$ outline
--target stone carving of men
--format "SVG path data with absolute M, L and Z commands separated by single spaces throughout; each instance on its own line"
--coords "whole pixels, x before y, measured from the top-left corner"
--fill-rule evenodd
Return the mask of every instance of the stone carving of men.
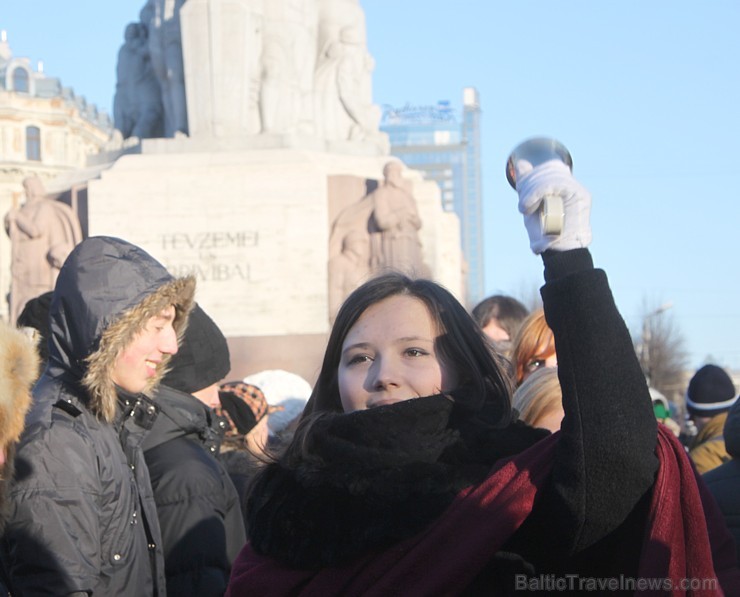
M 163 137 L 163 109 L 159 84 L 152 69 L 146 27 L 141 23 L 130 23 L 125 29 L 125 42 L 118 53 L 116 93 L 114 99 L 114 120 L 116 129 L 120 131 L 124 139 L 135 137 L 141 139 Z
M 340 305 L 351 291 L 371 274 L 371 263 L 372 255 L 377 252 L 372 245 L 377 235 L 371 234 L 370 227 L 373 207 L 372 194 L 367 194 L 358 201 L 351 203 L 341 210 L 333 221 L 329 241 L 329 260 L 328 264 L 329 284 L 329 314 L 332 322 Z
M 347 140 L 360 137 L 360 133 L 364 128 L 364 113 L 365 107 L 361 97 L 361 74 L 364 49 L 360 42 L 360 31 L 352 27 L 346 27 L 340 31 L 337 39 L 330 39 L 322 50 L 318 61 L 315 78 L 315 99 L 319 132 L 325 140 Z
M 59 271 L 71 250 L 83 239 L 79 221 L 70 207 L 58 201 L 47 198 L 41 179 L 34 175 L 24 179 L 23 183 L 26 199 L 24 204 L 19 208 L 14 207 L 5 215 L 5 228 L 10 238 L 12 251 L 11 264 L 10 321 L 15 321 L 28 300 L 53 289 Z
M 318 11 L 315 0 L 271 0 L 265 3 L 264 20 L 264 43 L 262 57 L 262 74 L 260 106 L 264 132 L 274 133 L 294 132 L 309 134 L 313 133 L 313 110 L 312 105 L 313 75 L 316 58 Z
M 375 64 L 366 47 L 365 15 L 357 0 L 320 0 L 319 50 L 316 68 L 314 99 L 318 134 L 324 139 L 331 141 L 368 141 L 383 149 L 388 150 L 387 140 L 379 131 L 380 109 L 372 103 L 372 74 Z
M 280 37 L 266 33 L 264 43 L 262 57 L 262 74 L 260 94 L 260 110 L 263 133 L 277 133 L 294 132 L 300 105 L 300 95 L 295 76 L 290 62 L 289 49 Z
M 357 222 L 358 226 L 350 230 L 342 239 L 342 248 L 340 253 L 332 257 L 329 262 L 329 299 L 330 317 L 332 321 L 343 301 L 351 292 L 367 279 L 370 272 L 370 239 L 367 229 L 367 220 L 363 222 Z
M 150 22 L 144 22 L 149 35 L 149 48 L 153 69 L 160 85 L 165 115 L 165 137 L 174 137 L 177 132 L 188 134 L 188 125 L 180 19 L 180 9 L 186 0 L 150 0 L 141 14 L 143 18 L 150 18 Z
M 402 176 L 402 164 L 396 160 L 386 164 L 383 171 L 384 181 L 371 195 L 373 206 L 373 222 L 380 234 L 379 253 L 373 256 L 373 266 L 397 270 L 409 274 L 420 276 L 427 276 L 429 271 L 423 260 L 418 232 L 422 225 L 415 199 L 410 190 L 408 182 Z
M 297 77 L 297 85 L 299 97 L 299 105 L 297 117 L 298 131 L 305 134 L 312 134 L 314 130 L 313 89 L 317 47 L 318 23 L 319 15 L 318 11 L 317 0 L 288 0 L 286 5 L 284 29 L 291 40 L 292 61 Z

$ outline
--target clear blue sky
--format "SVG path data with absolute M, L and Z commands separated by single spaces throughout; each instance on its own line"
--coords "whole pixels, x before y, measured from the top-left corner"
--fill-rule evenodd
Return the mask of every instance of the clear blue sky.
M 735 0 L 688 1 L 684 0 L 520 0 L 504 2 L 485 0 L 364 0 L 370 50 L 376 61 L 374 97 L 377 104 L 433 104 L 445 98 L 459 108 L 463 86 L 475 86 L 480 91 L 483 114 L 483 192 L 487 291 L 529 297 L 541 281 L 541 262 L 531 254 L 513 193 L 504 178 L 504 164 L 511 147 L 535 134 L 555 136 L 568 146 L 574 158 L 574 172 L 594 196 L 592 218 L 594 259 L 609 275 L 616 300 L 631 330 L 639 332 L 642 315 L 668 301 L 674 305 L 666 314 L 684 334 L 692 368 L 708 360 L 740 370 L 740 250 L 740 166 L 740 3 Z M 83 1 L 1 0 L 0 28 L 7 30 L 13 54 L 44 62 L 45 71 L 110 113 L 117 55 L 126 23 L 136 20 L 145 0 Z

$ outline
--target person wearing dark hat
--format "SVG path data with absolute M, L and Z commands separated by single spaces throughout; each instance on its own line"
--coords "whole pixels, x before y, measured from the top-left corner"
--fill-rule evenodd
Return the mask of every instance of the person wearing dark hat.
M 27 302 L 17 319 L 16 325 L 29 335 L 35 344 L 40 357 L 42 370 L 45 366 L 49 356 L 48 340 L 49 322 L 49 312 L 53 295 L 53 291 L 49 291 L 31 299 Z
M 724 438 L 727 452 L 732 459 L 707 472 L 703 477 L 707 487 L 714 497 L 735 542 L 739 566 L 740 564 L 740 401 L 737 401 L 727 414 L 727 418 L 724 427 Z
M 723 368 L 707 363 L 696 372 L 689 383 L 686 395 L 686 409 L 697 429 L 697 433 L 690 445 L 689 454 L 699 472 L 703 474 L 730 460 L 725 444 L 723 433 L 728 411 L 738 400 L 735 387 L 730 377 Z
M 219 392 L 220 405 L 215 410 L 227 420 L 227 426 L 221 452 L 221 459 L 237 490 L 243 508 L 246 498 L 246 490 L 251 479 L 264 462 L 263 456 L 268 442 L 268 415 L 279 407 L 269 406 L 264 394 L 260 388 L 252 384 L 241 381 L 230 381 L 220 385 Z
M 229 424 L 226 431 L 224 443 L 227 443 L 244 447 L 254 454 L 262 453 L 266 447 L 268 436 L 267 422 L 269 414 L 278 408 L 270 407 L 262 390 L 255 385 L 239 381 L 225 382 L 219 386 L 219 406 L 216 411 L 226 418 Z
M 218 403 L 218 384 L 230 370 L 230 359 L 226 340 L 219 328 L 200 306 L 195 305 L 179 351 L 171 360 L 156 397 L 160 412 L 143 445 L 145 458 L 150 474 L 163 542 L 167 591 L 169 595 L 206 597 L 224 594 L 232 562 L 246 541 L 241 507 L 235 487 L 218 457 L 223 434 L 228 424 L 212 410 Z

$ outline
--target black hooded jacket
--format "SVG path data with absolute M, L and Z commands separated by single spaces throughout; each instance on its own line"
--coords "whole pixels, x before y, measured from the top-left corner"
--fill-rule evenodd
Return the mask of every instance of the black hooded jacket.
M 174 304 L 176 311 L 174 327 L 180 334 L 191 308 L 195 285 L 193 278 L 174 279 L 165 268 L 144 251 L 124 241 L 108 237 L 92 237 L 75 247 L 59 274 L 50 312 L 49 362 L 33 391 L 34 401 L 17 451 L 15 479 L 10 494 L 10 520 L 4 537 L 10 557 L 10 574 L 14 591 L 20 595 L 162 595 L 166 593 L 159 525 L 140 442 L 157 415 L 156 405 L 143 394 L 129 395 L 112 383 L 111 372 L 118 356 L 153 315 Z M 164 358 L 150 385 L 155 386 L 167 366 Z
M 737 550 L 738 562 L 740 566 L 740 401 L 737 401 L 729 412 L 724 427 L 724 434 L 726 450 L 733 459 L 705 473 L 703 478 L 718 504 L 736 544 Z
M 144 443 L 145 458 L 150 474 L 163 540 L 167 589 L 169 595 L 205 597 L 223 595 L 228 582 L 231 565 L 246 540 L 239 498 L 233 484 L 224 468 L 217 458 L 226 423 L 191 393 L 208 387 L 222 379 L 229 371 L 230 363 L 226 339 L 214 323 L 197 304 L 193 310 L 179 352 L 170 360 L 170 370 L 163 379 L 155 400 L 161 412 Z

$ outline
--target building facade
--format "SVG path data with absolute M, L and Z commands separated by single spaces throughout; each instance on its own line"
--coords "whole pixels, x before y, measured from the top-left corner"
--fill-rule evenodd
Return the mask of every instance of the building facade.
M 3 30 L 0 34 L 0 218 L 4 218 L 11 207 L 18 207 L 24 200 L 22 182 L 28 175 L 37 174 L 45 183 L 65 173 L 84 169 L 88 164 L 88 157 L 104 149 L 109 142 L 113 130 L 110 118 L 68 87 L 64 87 L 58 79 L 46 75 L 40 63 L 35 70 L 27 58 L 13 56 L 7 40 L 7 33 Z M 0 235 L 0 296 L 7 297 L 10 285 L 10 266 L 11 246 L 7 235 L 3 231 Z M 7 318 L 8 304 L 4 298 L 0 302 L 0 317 Z
M 457 214 L 460 219 L 462 248 L 466 264 L 466 303 L 471 307 L 484 297 L 484 267 L 483 258 L 480 126 L 481 112 L 478 91 L 470 86 L 463 90 L 462 118 L 458 118 L 449 101 L 440 101 L 436 105 L 422 106 L 384 107 L 380 129 L 388 135 L 391 145 L 391 153 L 400 159 L 409 167 L 423 172 L 426 178 L 436 182 L 440 187 L 443 209 Z

